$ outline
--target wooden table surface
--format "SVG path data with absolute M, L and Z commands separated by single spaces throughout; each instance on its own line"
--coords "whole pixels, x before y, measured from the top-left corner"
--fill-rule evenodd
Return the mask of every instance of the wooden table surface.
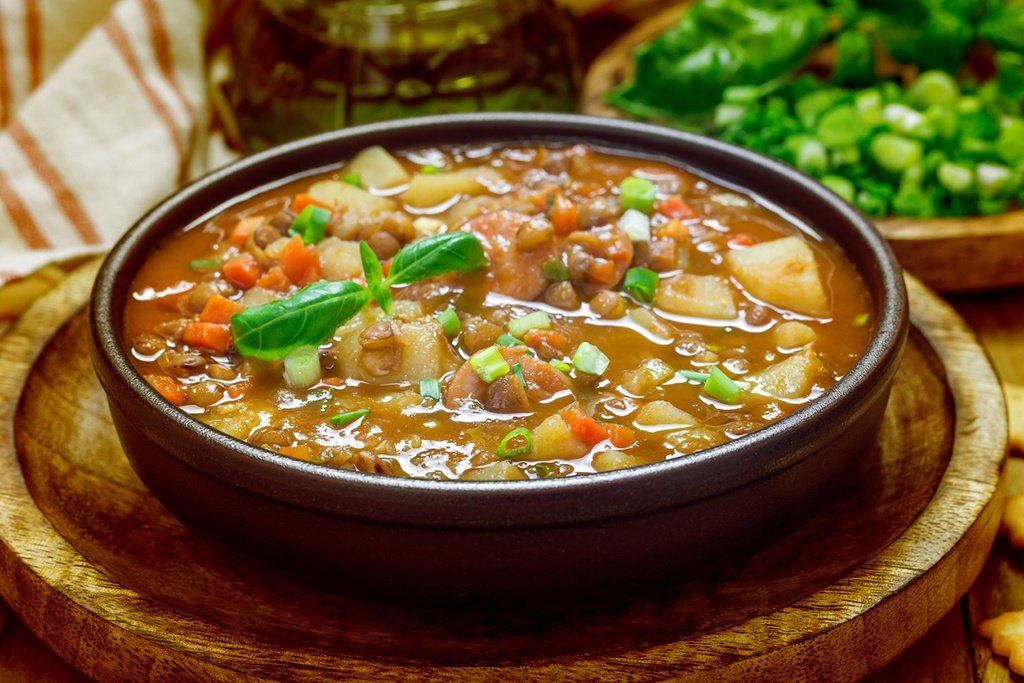
M 985 598 L 1002 589 L 984 571 L 982 577 L 972 588 L 971 592 L 928 633 L 904 654 L 884 669 L 867 679 L 872 683 L 891 682 L 992 683 L 1008 681 L 1024 682 L 1024 678 L 1010 674 L 1004 658 L 992 656 L 972 632 L 979 597 Z M 948 297 L 949 301 L 971 326 L 990 355 L 998 373 L 1005 383 L 1024 386 L 1024 289 Z M 4 683 L 62 683 L 87 682 L 91 680 L 63 661 L 38 639 L 0 601 L 0 680 Z M 616 20 L 602 20 L 589 23 L 580 34 L 588 37 L 581 47 L 583 62 L 588 63 L 606 43 L 627 27 Z M 1009 492 L 1024 492 L 1024 460 L 1011 459 Z M 995 554 L 1008 552 L 1004 542 L 996 545 Z

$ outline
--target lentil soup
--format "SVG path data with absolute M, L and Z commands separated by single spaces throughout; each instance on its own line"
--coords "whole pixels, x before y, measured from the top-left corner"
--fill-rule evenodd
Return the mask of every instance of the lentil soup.
M 588 147 L 515 144 L 390 151 L 371 146 L 334 171 L 297 179 L 245 198 L 163 240 L 137 274 L 125 315 L 125 340 L 137 369 L 166 399 L 222 432 L 291 457 L 363 472 L 444 479 L 527 479 L 591 473 L 677 458 L 741 436 L 790 414 L 836 384 L 862 356 L 871 336 L 869 296 L 853 266 L 827 238 L 757 198 L 664 162 Z

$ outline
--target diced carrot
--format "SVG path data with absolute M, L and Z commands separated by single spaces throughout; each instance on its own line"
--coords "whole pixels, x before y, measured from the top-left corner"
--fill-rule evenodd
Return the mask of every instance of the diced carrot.
M 245 307 L 237 302 L 217 294 L 213 294 L 207 302 L 203 310 L 199 315 L 199 321 L 207 323 L 213 323 L 225 325 L 230 324 L 231 318 L 234 314 L 242 311 Z
M 566 234 L 577 230 L 579 226 L 577 207 L 572 201 L 561 194 L 557 194 L 553 203 L 550 217 L 556 234 Z
M 626 448 L 634 444 L 636 440 L 633 430 L 620 424 L 611 423 L 606 426 L 608 431 L 611 444 L 616 448 Z
M 244 246 L 250 236 L 263 220 L 260 216 L 250 216 L 240 219 L 233 230 L 229 240 L 231 244 L 240 247 Z
M 618 273 L 614 262 L 605 259 L 595 258 L 592 262 L 587 272 L 590 280 L 596 284 L 605 285 L 609 285 L 614 284 Z
M 145 380 L 166 399 L 176 406 L 182 406 L 185 402 L 185 397 L 183 389 L 180 383 L 174 378 L 164 375 L 145 375 Z
M 295 284 L 300 287 L 320 279 L 321 273 L 321 264 L 317 248 L 313 245 L 305 245 L 301 237 L 296 234 L 283 248 L 278 260 L 278 264 L 286 276 Z
M 678 219 L 673 219 L 658 227 L 653 231 L 658 238 L 669 238 L 681 243 L 689 239 L 689 229 Z
M 243 289 L 249 289 L 255 285 L 264 271 L 256 259 L 248 251 L 224 261 L 221 270 L 223 276 L 231 283 Z
M 655 206 L 657 212 L 671 219 L 676 219 L 685 220 L 695 218 L 697 215 L 693 208 L 688 205 L 681 197 L 673 196 L 664 199 L 658 200 Z
M 325 377 L 321 379 L 321 383 L 334 387 L 341 387 L 343 383 L 341 379 L 337 377 Z
M 251 384 L 247 381 L 236 383 L 228 386 L 227 391 L 228 396 L 233 399 L 237 399 L 246 393 L 251 388 Z
M 311 454 L 309 446 L 306 444 L 302 444 L 295 446 L 282 446 L 278 448 L 278 452 L 286 456 L 307 461 L 311 461 Z
M 232 334 L 229 326 L 215 323 L 192 321 L 187 324 L 182 332 L 182 341 L 191 346 L 200 346 L 218 352 L 227 352 L 232 344 Z
M 286 292 L 291 288 L 292 283 L 280 266 L 274 265 L 257 281 L 256 285 L 262 288 L 280 292 Z
M 585 414 L 578 404 L 574 403 L 562 411 L 562 417 L 571 432 L 587 444 L 594 444 L 609 437 L 609 432 L 607 428 Z
M 733 249 L 744 249 L 752 246 L 757 242 L 751 235 L 744 233 L 738 233 L 728 238 L 727 245 Z
M 318 206 L 327 210 L 332 211 L 333 207 L 321 201 L 320 201 L 305 193 L 300 193 L 293 198 L 290 207 L 293 212 L 299 213 L 305 208 L 310 205 Z
M 545 343 L 556 349 L 563 350 L 567 349 L 569 345 L 569 340 L 567 336 L 562 333 L 555 330 L 534 328 L 528 331 L 524 334 L 523 339 L 524 343 L 531 347 L 535 348 Z

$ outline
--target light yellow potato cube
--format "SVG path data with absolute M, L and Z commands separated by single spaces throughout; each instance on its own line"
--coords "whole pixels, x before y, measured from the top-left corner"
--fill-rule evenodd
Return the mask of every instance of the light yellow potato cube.
M 533 450 L 520 458 L 537 461 L 555 459 L 573 459 L 583 457 L 590 451 L 590 447 L 578 437 L 570 431 L 563 418 L 558 413 L 550 416 L 533 430 Z
M 754 392 L 784 399 L 794 399 L 807 397 L 812 389 L 817 378 L 827 371 L 812 347 L 808 347 L 803 351 L 746 378 L 754 385 Z
M 494 168 L 480 167 L 445 173 L 423 174 L 415 174 L 410 181 L 408 188 L 401 196 L 407 205 L 414 208 L 428 208 L 437 206 L 459 195 L 478 195 L 488 190 L 490 186 L 495 187 L 506 183 Z
M 481 467 L 472 468 L 465 471 L 459 476 L 461 480 L 484 481 L 521 480 L 530 478 L 523 471 L 512 462 L 508 461 L 497 461 Z
M 609 449 L 596 454 L 593 459 L 593 467 L 599 472 L 611 471 L 639 465 L 647 463 L 646 461 L 636 455 L 624 453 L 613 449 Z
M 395 202 L 387 197 L 380 197 L 354 185 L 336 180 L 323 180 L 315 183 L 307 190 L 307 194 L 319 201 L 338 209 L 363 215 L 372 215 L 396 209 Z
M 358 242 L 341 240 L 336 237 L 328 237 L 318 244 L 322 268 L 323 278 L 332 281 L 350 280 L 362 275 L 362 264 L 359 246 Z
M 751 295 L 768 303 L 788 310 L 813 316 L 826 316 L 830 310 L 813 251 L 804 240 L 794 236 L 761 243 L 742 250 L 733 250 L 726 254 L 725 261 L 735 277 Z
M 684 273 L 660 281 L 655 296 L 655 306 L 667 312 L 679 315 L 717 319 L 732 319 L 736 317 L 737 311 L 731 288 L 725 280 L 717 276 Z
M 385 189 L 408 183 L 411 178 L 410 173 L 404 168 L 400 162 L 381 146 L 375 145 L 364 149 L 345 166 L 341 173 L 342 177 L 357 173 L 364 188 Z
M 646 404 L 638 412 L 635 419 L 635 425 L 650 427 L 657 427 L 665 429 L 676 428 L 683 426 L 691 426 L 697 423 L 696 418 L 666 400 L 657 400 Z
M 787 321 L 775 326 L 771 331 L 773 341 L 777 348 L 782 349 L 798 349 L 816 340 L 817 334 L 814 329 L 803 323 L 795 321 Z

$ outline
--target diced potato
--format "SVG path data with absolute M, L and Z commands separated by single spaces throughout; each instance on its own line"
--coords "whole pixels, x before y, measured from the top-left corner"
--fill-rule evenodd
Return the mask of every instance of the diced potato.
M 477 195 L 487 190 L 489 185 L 503 184 L 504 180 L 493 168 L 487 167 L 464 169 L 450 173 L 415 174 L 410 181 L 408 188 L 402 196 L 405 203 L 414 208 L 427 208 L 437 206 L 460 194 Z
M 635 419 L 635 424 L 647 427 L 658 427 L 666 429 L 697 424 L 696 418 L 667 401 L 657 400 L 646 404 L 638 412 Z
M 817 338 L 817 334 L 814 329 L 804 323 L 793 321 L 787 321 L 775 326 L 772 330 L 772 338 L 775 345 L 780 349 L 798 349 L 812 342 Z
M 812 348 L 808 347 L 803 351 L 746 378 L 754 384 L 755 392 L 779 398 L 797 399 L 808 396 L 817 378 L 825 372 L 826 368 Z
M 413 220 L 412 224 L 418 238 L 430 236 L 442 232 L 442 228 L 444 228 L 446 224 L 435 218 L 425 216 L 421 216 Z
M 408 322 L 396 321 L 398 331 L 391 345 L 384 349 L 370 351 L 363 348 L 359 340 L 361 333 L 370 325 L 384 317 L 380 309 L 367 307 L 339 329 L 337 334 L 336 361 L 335 372 L 340 376 L 353 378 L 374 383 L 390 383 L 406 381 L 418 381 L 430 377 L 439 378 L 457 368 L 459 363 L 450 344 L 439 324 L 432 320 Z
M 573 459 L 585 456 L 590 450 L 589 446 L 569 430 L 563 418 L 558 413 L 550 416 L 533 430 L 533 450 L 522 458 L 536 461 L 554 459 Z
M 664 436 L 666 443 L 681 453 L 693 453 L 722 443 L 728 439 L 724 434 L 702 427 L 696 426 L 672 432 Z
M 265 304 L 278 299 L 282 297 L 282 294 L 272 290 L 257 286 L 255 286 L 245 292 L 239 300 L 240 304 L 246 307 L 251 307 Z
M 395 202 L 387 197 L 380 197 L 354 185 L 336 180 L 325 180 L 314 183 L 307 192 L 310 196 L 319 201 L 336 208 L 362 215 L 371 215 L 396 209 Z
M 629 308 L 628 313 L 629 317 L 639 325 L 655 336 L 664 339 L 668 339 L 673 336 L 672 331 L 656 315 L 646 308 Z
M 362 263 L 358 242 L 341 240 L 336 237 L 328 237 L 318 244 L 322 267 L 322 274 L 325 279 L 332 281 L 350 280 L 362 275 Z
M 385 189 L 408 183 L 411 176 L 401 163 L 381 146 L 375 145 L 364 149 L 342 169 L 341 175 L 357 174 L 360 178 L 362 185 L 367 188 Z
M 423 378 L 439 378 L 456 369 L 459 364 L 448 340 L 439 324 L 432 320 L 428 321 L 404 323 L 400 325 L 401 333 L 405 338 L 406 342 L 400 369 L 394 379 L 405 381 L 418 381 Z
M 260 425 L 260 417 L 254 411 L 243 405 L 235 403 L 228 403 L 213 408 L 205 418 L 205 422 L 212 427 L 231 436 L 245 441 L 254 428 Z
M 655 306 L 667 312 L 679 315 L 718 319 L 732 319 L 736 317 L 737 311 L 732 291 L 725 280 L 717 276 L 683 273 L 676 276 L 661 280 L 656 291 Z
M 815 316 L 828 315 L 829 307 L 813 251 L 804 240 L 794 236 L 761 243 L 742 250 L 733 250 L 726 254 L 725 261 L 738 281 L 754 296 L 770 304 L 800 313 Z
M 530 478 L 524 472 L 511 461 L 498 461 L 482 467 L 471 468 L 465 471 L 460 475 L 460 479 L 464 480 L 485 481 L 514 480 L 522 480 Z
M 653 390 L 676 374 L 672 367 L 660 359 L 653 358 L 642 362 L 637 368 L 626 373 L 622 385 L 627 391 L 637 396 L 642 396 Z
M 611 471 L 644 464 L 648 461 L 634 454 L 629 454 L 613 449 L 609 449 L 596 454 L 593 459 L 593 465 L 595 469 L 600 472 Z

